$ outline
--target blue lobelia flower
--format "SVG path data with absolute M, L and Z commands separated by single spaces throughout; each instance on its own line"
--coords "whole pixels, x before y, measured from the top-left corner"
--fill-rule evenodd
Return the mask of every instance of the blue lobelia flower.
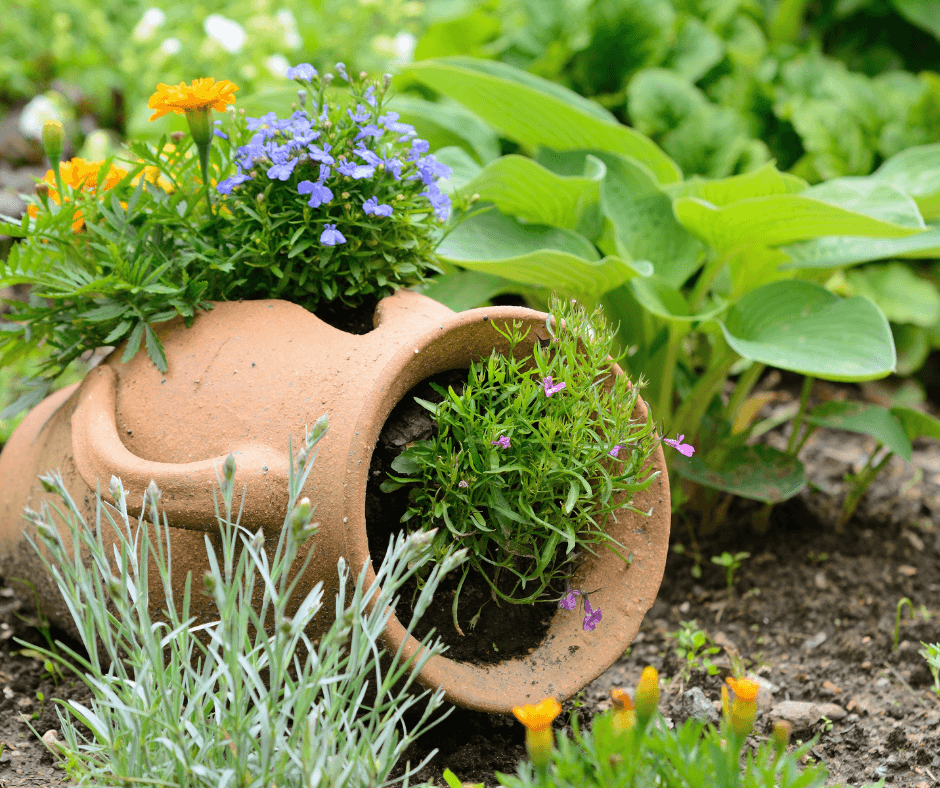
M 322 148 L 312 144 L 308 146 L 309 157 L 314 160 L 331 166 L 335 161 L 333 157 L 328 154 L 332 147 L 328 143 L 324 143 Z
M 230 194 L 233 188 L 247 181 L 253 180 L 250 176 L 243 172 L 241 168 L 238 168 L 236 174 L 224 180 L 217 184 L 217 191 L 222 194 Z
M 308 204 L 311 208 L 316 208 L 328 203 L 333 199 L 332 191 L 324 185 L 322 181 L 314 182 L 305 179 L 298 184 L 298 194 L 311 194 Z
M 355 154 L 367 162 L 370 166 L 377 167 L 382 161 L 382 159 L 372 151 L 371 151 L 361 146 L 354 150 Z
M 286 72 L 286 78 L 294 80 L 301 80 L 309 83 L 317 75 L 317 71 L 310 63 L 303 63 L 296 66 L 288 68 Z
M 350 118 L 357 124 L 363 123 L 371 119 L 371 113 L 364 107 L 360 104 L 357 104 L 355 113 L 348 109 L 347 112 Z
M 275 164 L 267 170 L 267 177 L 273 180 L 276 179 L 281 181 L 285 181 L 289 179 L 299 160 L 296 158 L 292 159 L 285 159 L 281 162 Z
M 360 165 L 346 161 L 338 165 L 336 169 L 342 175 L 356 179 L 365 179 L 373 176 L 375 171 L 375 167 L 368 165 Z
M 428 197 L 438 219 L 442 221 L 446 220 L 449 213 L 451 203 L 450 198 L 439 189 L 436 184 L 431 183 L 426 190 L 419 194 Z
M 378 204 L 377 198 L 373 196 L 363 203 L 363 209 L 366 214 L 387 217 L 392 215 L 393 209 L 391 205 L 385 204 Z
M 336 246 L 334 245 L 345 243 L 346 239 L 341 232 L 336 229 L 336 223 L 332 224 L 325 224 L 325 228 L 321 234 L 320 239 L 321 244 L 328 246 Z
M 361 127 L 361 129 L 354 139 L 355 142 L 365 137 L 379 138 L 383 135 L 384 131 L 374 124 L 368 124 Z
M 593 631 L 602 618 L 602 613 L 600 609 L 593 610 L 591 607 L 586 595 L 584 595 L 585 609 L 587 613 L 584 619 L 583 626 L 583 631 L 591 630 Z

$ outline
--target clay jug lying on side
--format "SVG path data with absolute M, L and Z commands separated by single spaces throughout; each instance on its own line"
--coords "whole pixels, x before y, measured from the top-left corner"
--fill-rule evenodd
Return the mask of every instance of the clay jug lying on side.
M 367 583 L 374 580 L 366 530 L 365 495 L 372 453 L 389 413 L 413 386 L 438 372 L 465 367 L 497 350 L 508 354 L 508 342 L 492 327 L 516 320 L 532 330 L 514 352 L 530 357 L 535 338 L 547 339 L 546 314 L 522 307 L 479 308 L 457 313 L 428 298 L 403 288 L 377 304 L 372 332 L 356 336 L 332 327 L 298 305 L 278 300 L 218 303 L 186 329 L 180 317 L 163 324 L 156 330 L 165 347 L 169 370 L 161 374 L 142 351 L 125 365 L 116 351 L 78 383 L 50 396 L 28 414 L 0 454 L 0 575 L 31 579 L 51 620 L 77 636 L 64 601 L 22 532 L 36 529 L 21 516 L 26 506 L 39 511 L 41 500 L 60 501 L 42 489 L 37 476 L 57 468 L 88 523 L 94 523 L 96 484 L 107 502 L 112 474 L 121 479 L 134 510 L 152 478 L 162 492 L 161 506 L 171 525 L 173 579 L 180 599 L 187 572 L 200 579 L 208 567 L 203 536 L 216 530 L 212 490 L 217 485 L 216 468 L 233 451 L 237 462 L 235 490 L 248 486 L 242 524 L 276 539 L 285 517 L 288 498 L 288 437 L 292 435 L 296 452 L 309 428 L 325 413 L 330 421 L 304 492 L 316 506 L 315 518 L 320 524 L 314 557 L 296 592 L 302 597 L 318 581 L 324 581 L 324 605 L 308 631 L 313 639 L 333 623 L 338 558 L 344 555 L 354 581 L 363 565 L 370 565 Z M 425 687 L 443 687 L 448 701 L 473 709 L 507 714 L 514 705 L 537 702 L 550 695 L 565 701 L 604 672 L 627 649 L 657 594 L 665 566 L 670 522 L 669 486 L 662 449 L 657 446 L 650 464 L 661 473 L 648 490 L 635 496 L 636 509 L 653 512 L 649 518 L 623 510 L 608 520 L 609 533 L 634 554 L 631 566 L 606 549 L 586 561 L 580 573 L 585 588 L 601 588 L 590 599 L 605 612 L 603 627 L 584 632 L 580 617 L 559 609 L 543 642 L 529 655 L 482 667 L 433 656 L 417 678 Z M 407 633 L 393 616 L 383 636 L 385 647 L 394 654 Z M 193 594 L 194 614 L 212 621 L 212 611 L 196 607 L 200 595 Z M 640 399 L 633 415 L 646 421 L 646 408 Z M 162 591 L 153 584 L 150 599 L 162 600 Z M 406 658 L 420 645 L 409 637 Z

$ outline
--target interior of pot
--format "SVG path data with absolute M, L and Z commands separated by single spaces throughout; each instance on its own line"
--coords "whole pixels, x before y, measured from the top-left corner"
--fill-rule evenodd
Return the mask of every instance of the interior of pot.
M 591 591 L 592 606 L 603 609 L 604 622 L 593 631 L 583 629 L 581 616 L 559 608 L 554 615 L 545 639 L 531 654 L 487 665 L 459 662 L 440 655 L 429 659 L 417 679 L 428 688 L 442 687 L 448 701 L 476 710 L 508 714 L 515 705 L 538 702 L 549 695 L 561 700 L 571 697 L 615 662 L 635 637 L 643 617 L 655 599 L 664 570 L 668 541 L 670 512 L 668 478 L 661 448 L 655 450 L 650 461 L 659 474 L 648 490 L 633 497 L 636 509 L 653 512 L 648 518 L 622 509 L 608 521 L 608 533 L 634 555 L 630 566 L 608 549 L 586 559 L 579 574 Z M 381 375 L 382 396 L 374 397 L 357 427 L 359 443 L 349 456 L 346 514 L 350 521 L 346 549 L 353 566 L 368 565 L 367 583 L 375 578 L 366 533 L 364 494 L 372 450 L 392 409 L 417 383 L 441 371 L 463 367 L 488 356 L 494 348 L 508 354 L 508 343 L 492 326 L 520 319 L 530 335 L 515 348 L 517 357 L 530 355 L 536 338 L 548 339 L 544 313 L 518 307 L 492 307 L 470 310 L 438 320 L 393 358 Z M 393 615 L 383 636 L 385 647 L 394 654 L 402 644 L 405 660 L 419 649 L 418 640 L 406 634 L 403 624 Z M 646 406 L 638 399 L 636 417 L 646 419 Z

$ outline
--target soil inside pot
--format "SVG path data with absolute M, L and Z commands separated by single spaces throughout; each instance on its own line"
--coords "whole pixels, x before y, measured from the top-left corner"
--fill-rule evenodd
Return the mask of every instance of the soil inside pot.
M 374 330 L 373 319 L 376 307 L 380 299 L 376 295 L 366 296 L 362 304 L 355 308 L 346 306 L 338 301 L 322 301 L 312 313 L 319 319 L 335 328 L 357 335 L 367 334 Z
M 557 600 L 565 594 L 564 580 L 551 583 L 545 593 L 549 601 L 523 605 L 493 601 L 491 589 L 485 578 L 471 568 L 460 590 L 458 609 L 458 624 L 464 635 L 455 629 L 452 614 L 452 602 L 462 575 L 462 566 L 446 576 L 435 594 L 434 600 L 414 629 L 413 635 L 420 640 L 434 628 L 436 633 L 449 648 L 446 654 L 447 658 L 482 664 L 489 664 L 531 653 L 544 638 L 552 618 L 558 610 Z M 393 536 L 401 530 L 418 530 L 417 516 L 403 525 L 401 519 L 408 509 L 411 484 L 390 493 L 383 493 L 379 488 L 388 477 L 392 461 L 413 441 L 432 439 L 437 433 L 437 423 L 432 414 L 414 401 L 414 397 L 438 404 L 443 398 L 429 386 L 434 382 L 446 390 L 449 385 L 459 394 L 467 385 L 468 369 L 458 369 L 437 374 L 415 386 L 396 406 L 385 423 L 372 457 L 366 495 L 366 520 L 370 551 L 375 566 L 385 553 Z M 410 623 L 414 608 L 411 602 L 416 599 L 417 580 L 413 577 L 403 585 L 396 615 L 403 624 Z M 504 573 L 497 584 L 503 593 L 509 593 L 514 576 Z M 553 563 L 556 567 L 566 558 L 564 544 L 558 550 Z M 472 629 L 470 621 L 480 611 L 480 618 Z

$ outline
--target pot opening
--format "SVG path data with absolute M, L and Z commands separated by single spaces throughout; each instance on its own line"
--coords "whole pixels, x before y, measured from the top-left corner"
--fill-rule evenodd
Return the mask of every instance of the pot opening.
M 348 307 L 338 301 L 321 301 L 313 312 L 316 317 L 334 328 L 356 335 L 365 335 L 374 330 L 373 321 L 375 310 L 380 299 L 379 295 L 366 295 L 359 307 Z
M 437 636 L 449 647 L 445 658 L 481 664 L 491 664 L 515 657 L 523 657 L 535 650 L 545 637 L 553 617 L 558 611 L 557 600 L 565 595 L 565 584 L 560 580 L 546 588 L 546 600 L 526 605 L 493 600 L 492 588 L 472 566 L 459 593 L 458 623 L 463 635 L 454 628 L 452 606 L 465 564 L 444 577 L 432 603 L 412 632 L 420 640 L 434 627 Z M 372 455 L 365 504 L 367 538 L 374 567 L 381 561 L 394 534 L 403 531 L 419 530 L 422 525 L 419 514 L 402 524 L 401 519 L 409 508 L 410 484 L 386 494 L 379 489 L 390 473 L 402 476 L 390 466 L 412 441 L 431 440 L 437 433 L 437 422 L 431 413 L 414 401 L 415 397 L 434 403 L 442 402 L 442 397 L 430 387 L 430 382 L 461 393 L 467 385 L 469 369 L 455 369 L 433 375 L 412 388 L 389 414 Z M 418 580 L 412 576 L 403 587 L 396 614 L 405 627 L 411 621 Z M 511 592 L 513 576 L 504 571 L 496 584 L 504 594 Z M 555 562 L 565 561 L 564 543 L 556 553 Z M 447 530 L 443 521 L 429 524 Z M 472 628 L 471 621 L 479 612 L 479 619 Z M 519 569 L 528 570 L 531 566 L 521 563 Z

